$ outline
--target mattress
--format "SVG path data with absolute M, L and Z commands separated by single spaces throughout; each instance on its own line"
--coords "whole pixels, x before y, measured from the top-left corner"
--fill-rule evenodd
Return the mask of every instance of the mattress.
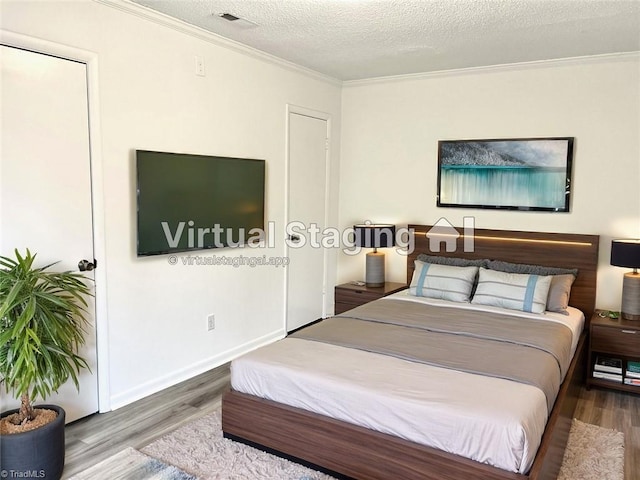
M 534 386 L 503 379 L 462 372 L 356 349 L 297 338 L 286 338 L 234 360 L 231 366 L 231 383 L 234 390 L 321 414 L 465 457 L 512 472 L 525 473 L 529 470 L 539 446 L 549 413 L 544 393 Z M 537 320 L 563 323 L 571 329 L 573 352 L 584 323 L 584 316 L 574 308 L 568 316 L 550 313 L 538 315 L 521 314 Z M 387 298 L 433 303 L 459 309 L 461 304 L 411 297 L 402 292 Z M 463 308 L 499 310 L 493 307 L 481 307 L 464 304 Z

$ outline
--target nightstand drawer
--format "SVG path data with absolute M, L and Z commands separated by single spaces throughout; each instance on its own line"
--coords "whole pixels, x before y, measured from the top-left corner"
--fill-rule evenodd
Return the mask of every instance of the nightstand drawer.
M 379 293 L 375 292 L 370 292 L 358 290 L 349 290 L 341 289 L 338 294 L 339 298 L 339 303 L 345 303 L 355 305 L 361 305 L 380 298 L 383 296 Z
M 640 325 L 636 328 L 631 328 L 625 327 L 615 328 L 605 327 L 594 325 L 592 329 L 591 349 L 595 351 L 600 351 L 632 356 L 640 356 Z
M 387 282 L 381 287 L 368 287 L 364 285 L 356 285 L 352 283 L 339 285 L 335 286 L 335 298 L 334 302 L 335 314 L 339 314 L 378 299 L 402 290 L 406 288 L 406 284 L 393 282 Z

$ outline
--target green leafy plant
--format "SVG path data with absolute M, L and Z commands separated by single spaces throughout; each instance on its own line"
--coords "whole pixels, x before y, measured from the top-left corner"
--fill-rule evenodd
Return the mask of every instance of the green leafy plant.
M 79 390 L 78 374 L 82 368 L 89 368 L 87 362 L 76 353 L 85 340 L 87 296 L 91 295 L 84 276 L 71 272 L 59 273 L 48 271 L 55 263 L 36 269 L 33 264 L 36 257 L 28 249 L 24 257 L 15 249 L 15 259 L 0 255 L 0 375 L 8 393 L 12 392 L 21 399 L 21 408 L 13 423 L 26 423 L 35 417 L 31 402 L 39 397 L 45 399 L 51 392 L 56 390 L 70 378 Z

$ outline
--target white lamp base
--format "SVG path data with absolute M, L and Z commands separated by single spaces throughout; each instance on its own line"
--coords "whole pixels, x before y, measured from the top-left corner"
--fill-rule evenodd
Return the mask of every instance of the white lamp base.
M 366 254 L 366 265 L 365 282 L 367 287 L 382 287 L 385 283 L 385 257 L 384 253 L 378 252 L 371 252 Z
M 632 273 L 630 272 L 624 275 L 622 295 L 622 304 L 621 308 L 622 312 L 622 318 L 629 320 L 640 320 L 640 273 Z

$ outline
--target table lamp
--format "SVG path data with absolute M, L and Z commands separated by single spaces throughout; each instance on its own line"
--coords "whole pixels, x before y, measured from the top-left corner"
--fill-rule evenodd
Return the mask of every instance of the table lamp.
M 382 287 L 385 283 L 385 254 L 376 250 L 379 248 L 389 248 L 395 246 L 395 225 L 387 224 L 361 224 L 359 225 L 354 225 L 355 241 L 356 246 L 362 248 L 374 248 L 373 252 L 367 253 L 366 258 L 366 262 L 365 283 L 367 287 Z
M 618 239 L 612 241 L 610 264 L 615 266 L 633 268 L 633 272 L 629 272 L 624 275 L 622 295 L 622 303 L 621 308 L 622 318 L 630 320 L 640 320 L 640 273 L 637 272 L 640 267 L 640 240 L 636 239 Z

